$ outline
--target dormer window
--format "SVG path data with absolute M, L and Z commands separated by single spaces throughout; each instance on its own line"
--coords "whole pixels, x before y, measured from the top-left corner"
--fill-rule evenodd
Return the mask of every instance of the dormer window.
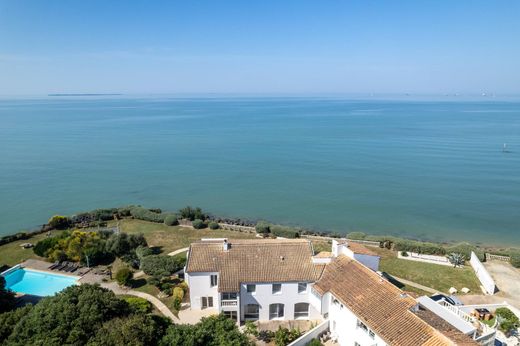
M 217 275 L 210 275 L 210 287 L 214 287 L 217 286 L 218 282 L 218 279 Z

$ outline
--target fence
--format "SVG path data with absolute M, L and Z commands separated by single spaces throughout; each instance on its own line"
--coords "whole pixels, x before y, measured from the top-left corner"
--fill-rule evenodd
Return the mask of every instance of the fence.
M 496 290 L 496 286 L 495 282 L 489 273 L 480 261 L 473 251 L 471 253 L 470 263 L 474 270 L 476 275 L 480 281 L 485 290 L 489 294 L 494 294 Z
M 329 320 L 324 321 L 314 328 L 310 330 L 300 337 L 288 345 L 289 346 L 304 346 L 308 344 L 312 339 L 319 339 L 319 338 L 322 334 L 328 330 L 329 326 Z
M 398 251 L 398 258 L 408 260 L 423 262 L 442 265 L 451 266 L 452 266 L 448 258 L 444 256 L 428 255 L 411 252 L 405 252 L 409 255 L 407 256 L 403 256 L 403 251 Z
M 504 256 L 491 254 L 489 253 L 485 253 L 485 256 L 486 260 L 497 260 L 501 261 L 510 262 L 510 257 L 508 256 Z

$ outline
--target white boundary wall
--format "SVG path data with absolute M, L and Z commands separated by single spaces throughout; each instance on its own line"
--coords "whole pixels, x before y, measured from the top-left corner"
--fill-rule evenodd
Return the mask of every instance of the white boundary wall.
M 494 280 L 475 254 L 476 253 L 472 252 L 471 253 L 470 263 L 474 270 L 476 275 L 480 281 L 485 290 L 489 294 L 494 294 L 496 290 L 496 285 Z
M 329 320 L 324 321 L 314 328 L 310 330 L 300 337 L 288 345 L 289 346 L 304 346 L 308 344 L 312 339 L 317 339 L 324 332 L 329 328 Z

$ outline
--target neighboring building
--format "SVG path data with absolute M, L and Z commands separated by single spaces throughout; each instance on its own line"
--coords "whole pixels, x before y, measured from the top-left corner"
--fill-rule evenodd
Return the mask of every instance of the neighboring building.
M 250 240 L 204 239 L 190 246 L 185 272 L 190 290 L 191 309 L 211 308 L 241 322 L 249 320 L 267 320 L 324 319 L 328 321 L 331 337 L 340 345 L 358 346 L 393 345 L 405 346 L 470 345 L 492 345 L 494 335 L 484 333 L 464 320 L 464 316 L 450 306 L 441 305 L 426 297 L 422 297 L 417 301 L 378 274 L 379 256 L 361 245 L 343 240 L 333 241 L 331 254 L 324 252 L 314 256 L 311 242 L 303 239 L 266 239 Z

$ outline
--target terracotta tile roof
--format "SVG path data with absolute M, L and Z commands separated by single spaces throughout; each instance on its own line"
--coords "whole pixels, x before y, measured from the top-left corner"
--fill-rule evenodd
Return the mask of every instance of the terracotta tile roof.
M 454 345 L 454 343 L 414 314 L 410 309 L 418 304 L 413 298 L 404 295 L 401 290 L 382 278 L 376 273 L 356 261 L 345 256 L 341 255 L 327 265 L 321 278 L 313 287 L 316 291 L 322 295 L 327 292 L 331 293 L 354 313 L 365 324 L 390 345 L 403 346 L 416 346 L 420 345 L 429 346 Z
M 321 275 L 325 265 L 312 264 L 312 247 L 309 240 L 299 239 L 242 239 L 240 240 L 228 240 L 230 247 L 229 251 L 224 251 L 222 241 L 200 241 L 191 244 L 186 269 L 187 273 L 194 272 L 219 272 L 219 281 L 218 286 L 220 292 L 238 292 L 242 283 L 293 282 L 315 282 Z
M 456 345 L 461 346 L 474 346 L 479 344 L 467 335 L 461 332 L 443 319 L 432 312 L 425 309 L 421 309 L 415 312 L 416 315 L 428 324 L 446 336 L 446 337 L 455 342 Z
M 347 246 L 351 251 L 357 254 L 379 256 L 378 254 L 373 251 L 369 249 L 365 246 L 361 244 L 350 241 L 348 241 Z
M 330 252 L 323 251 L 319 253 L 314 256 L 316 258 L 329 258 L 333 256 L 334 255 Z

